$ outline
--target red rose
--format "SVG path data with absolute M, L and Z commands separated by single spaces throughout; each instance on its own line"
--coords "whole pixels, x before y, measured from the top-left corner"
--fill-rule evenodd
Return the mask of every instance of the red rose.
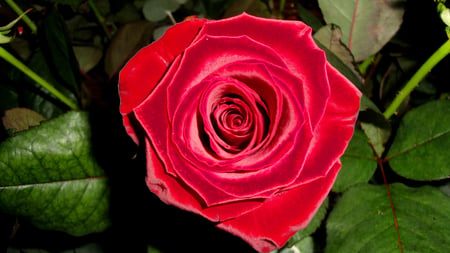
M 216 21 L 196 19 L 177 24 L 167 31 L 162 38 L 138 52 L 120 72 L 119 90 L 121 99 L 120 109 L 127 132 L 138 143 L 140 139 L 145 142 L 147 159 L 147 186 L 164 202 L 198 214 L 216 223 L 218 227 L 242 238 L 259 251 L 266 252 L 282 246 L 296 231 L 305 228 L 329 192 L 341 166 L 339 158 L 343 153 L 352 135 L 359 106 L 360 92 L 345 78 L 327 62 L 324 54 L 313 41 L 310 28 L 301 22 L 258 18 L 245 14 L 232 18 Z

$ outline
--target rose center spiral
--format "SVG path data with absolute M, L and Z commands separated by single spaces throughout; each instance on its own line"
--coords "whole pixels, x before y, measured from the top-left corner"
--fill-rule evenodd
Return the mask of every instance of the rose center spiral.
M 217 155 L 224 157 L 229 157 L 225 154 L 236 154 L 246 149 L 252 148 L 262 140 L 267 132 L 267 119 L 267 114 L 264 103 L 256 91 L 234 79 L 216 79 L 210 85 L 203 95 L 202 101 L 200 107 L 200 113 L 203 119 L 203 130 L 207 136 L 205 144 L 209 149 Z

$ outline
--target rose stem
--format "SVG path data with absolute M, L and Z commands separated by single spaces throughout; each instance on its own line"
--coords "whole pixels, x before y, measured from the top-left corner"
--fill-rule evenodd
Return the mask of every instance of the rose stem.
M 89 6 L 93 12 L 96 18 L 100 24 L 108 39 L 110 40 L 112 37 L 106 25 L 106 22 L 104 17 L 103 17 L 98 9 L 92 0 L 89 0 L 88 3 Z
M 78 106 L 71 100 L 64 95 L 56 89 L 49 83 L 21 62 L 2 47 L 0 47 L 0 58 L 2 58 L 21 71 L 48 91 L 55 97 L 66 105 L 73 110 L 77 110 Z
M 174 26 L 176 24 L 176 20 L 174 18 L 172 14 L 169 10 L 165 10 L 165 12 L 171 21 Z
M 445 40 L 447 41 L 430 56 L 427 60 L 411 78 L 406 84 L 404 88 L 400 91 L 393 101 L 383 114 L 386 119 L 388 119 L 394 114 L 395 114 L 398 108 L 404 100 L 428 73 L 432 68 L 436 65 L 446 56 L 450 53 L 450 40 Z
M 280 2 L 279 13 L 279 19 L 283 19 L 283 13 L 285 5 L 285 0 L 281 0 Z
M 28 26 L 33 33 L 37 33 L 37 27 L 35 23 L 30 19 L 28 17 L 18 5 L 12 0 L 6 0 L 6 2 L 10 7 L 12 10 L 16 12 L 19 16 L 23 15 L 22 19 Z

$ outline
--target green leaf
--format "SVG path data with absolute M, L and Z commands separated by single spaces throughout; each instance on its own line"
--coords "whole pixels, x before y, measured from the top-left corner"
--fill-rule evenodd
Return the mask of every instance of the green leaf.
M 314 241 L 312 237 L 310 236 L 304 238 L 298 242 L 293 246 L 289 248 L 284 249 L 279 253 L 313 253 L 314 251 Z
M 92 154 L 89 122 L 87 113 L 79 112 L 70 112 L 57 118 L 41 123 L 41 125 L 19 133 L 14 137 L 8 139 L 0 144 L 0 210 L 6 213 L 24 217 L 38 227 L 44 229 L 63 231 L 73 235 L 79 236 L 94 232 L 102 231 L 110 225 L 108 214 L 109 202 L 109 190 L 106 176 L 96 161 Z
M 435 180 L 448 178 L 450 174 L 449 152 L 450 148 L 450 100 L 439 100 L 430 102 L 410 111 L 403 117 L 392 145 L 387 155 L 390 165 L 395 172 L 404 177 L 416 180 Z
M 117 73 L 130 58 L 140 49 L 146 45 L 151 43 L 152 36 L 155 26 L 154 24 L 145 20 L 141 20 L 135 22 L 129 23 L 121 26 L 115 35 L 112 39 L 106 52 L 104 62 L 104 67 L 105 71 L 110 77 Z
M 318 229 L 327 212 L 329 201 L 327 197 L 324 202 L 321 205 L 317 212 L 314 216 L 313 218 L 305 229 L 299 231 L 290 238 L 286 245 L 287 249 L 295 245 L 305 238 L 306 238 L 313 233 Z
M 6 36 L 1 33 L 0 34 L 0 44 L 4 44 L 8 43 L 12 41 L 13 37 L 9 36 Z
M 232 3 L 226 11 L 224 15 L 223 14 L 224 18 L 230 18 L 228 17 L 236 16 L 245 12 L 251 15 L 261 17 L 269 17 L 272 15 L 268 9 L 266 4 L 263 1 L 259 0 L 243 0 L 241 1 L 232 1 Z
M 168 17 L 168 13 L 172 12 L 178 9 L 180 5 L 177 1 L 173 0 L 146 0 L 144 3 L 142 11 L 146 20 L 153 22 L 157 22 L 163 20 Z
M 49 67 L 51 67 L 53 75 L 59 83 L 60 83 L 75 94 L 79 93 L 81 85 L 80 78 L 80 68 L 70 42 L 70 37 L 68 33 L 68 29 L 64 21 L 56 7 L 52 7 L 47 12 L 40 29 L 42 37 L 41 47 L 43 48 Z
M 350 70 L 357 76 L 362 80 L 358 71 L 354 63 L 354 58 L 352 54 L 349 50 L 341 41 L 342 32 L 341 32 L 339 27 L 329 24 L 320 28 L 313 36 L 315 40 L 320 42 L 323 45 L 342 61 L 348 68 Z
M 372 150 L 368 143 L 368 139 L 361 130 L 356 130 L 343 156 L 341 157 L 342 167 L 334 184 L 332 190 L 336 192 L 342 192 L 351 186 L 360 183 L 368 182 L 373 175 L 377 167 L 377 163 Z
M 342 74 L 350 80 L 356 87 L 360 88 L 364 85 L 363 84 L 361 77 L 358 75 L 350 68 L 338 57 L 319 41 L 315 40 L 316 44 L 325 52 L 326 56 L 328 62 Z
M 35 249 L 29 248 L 31 249 L 27 249 L 19 248 L 21 249 L 13 248 L 8 248 L 8 253 L 100 253 L 104 252 L 100 245 L 93 243 L 89 243 L 76 248 L 60 251 L 53 251 L 51 252 L 46 250 L 40 249 Z
M 388 194 L 385 185 L 360 185 L 351 188 L 344 194 L 330 214 L 326 224 L 327 236 L 327 244 L 325 252 L 399 252 L 399 243 Z M 392 184 L 390 188 L 399 228 L 399 235 L 403 252 L 450 252 L 450 219 L 450 199 L 437 189 L 429 186 L 418 188 L 410 188 L 400 184 Z
M 369 99 L 366 95 L 363 94 L 361 97 L 360 106 L 360 111 L 364 111 L 368 109 L 372 109 L 374 111 L 378 113 L 382 116 L 382 114 L 378 107 L 377 107 L 373 101 Z
M 323 25 L 321 20 L 307 9 L 302 6 L 303 5 L 298 4 L 297 6 L 298 14 L 301 20 L 302 21 L 308 25 L 314 30 L 312 31 L 318 31 Z
M 376 106 L 374 108 L 369 104 L 363 105 L 368 107 L 361 111 L 360 110 L 359 119 L 361 123 L 361 127 L 364 132 L 369 139 L 369 142 L 373 148 L 377 156 L 377 157 L 381 158 L 383 154 L 385 149 L 385 145 L 389 138 L 391 134 L 391 128 L 390 124 L 381 113 Z M 366 104 L 369 101 L 371 100 L 366 100 Z
M 1 26 L 0 28 L 0 32 L 5 32 L 3 31 L 9 32 L 9 30 L 11 30 L 14 25 L 18 23 L 23 16 L 31 10 L 32 9 L 30 9 L 26 11 L 19 16 L 15 19 L 6 25 L 5 26 Z
M 99 63 L 103 56 L 103 52 L 101 48 L 100 47 L 92 46 L 74 46 L 73 49 L 74 52 L 81 69 L 86 73 L 93 69 L 98 63 Z
M 25 89 L 20 89 L 19 93 L 20 105 L 38 112 L 47 118 L 52 118 L 64 112 L 62 108 L 66 108 L 60 102 L 56 100 L 45 90 L 41 86 L 25 76 L 23 80 L 33 84 Z M 75 95 L 63 85 L 56 81 L 53 75 L 53 71 L 48 65 L 41 50 L 37 50 L 31 58 L 28 64 L 29 67 L 44 79 L 50 83 L 63 94 L 74 101 L 76 101 Z
M 404 0 L 372 1 L 374 0 L 318 0 L 319 4 L 325 19 L 328 24 L 336 24 L 342 29 L 342 41 L 352 52 L 357 62 L 361 61 L 378 52 L 393 36 L 397 31 L 402 23 L 404 10 L 403 6 Z

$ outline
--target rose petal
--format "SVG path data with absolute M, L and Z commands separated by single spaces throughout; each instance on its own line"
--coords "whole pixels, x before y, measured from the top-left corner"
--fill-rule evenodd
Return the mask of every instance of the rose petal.
M 279 193 L 267 200 L 258 208 L 244 215 L 225 221 L 216 226 L 242 238 L 246 241 L 259 252 L 268 252 L 282 247 L 287 241 L 292 236 L 298 231 L 305 228 L 313 217 L 328 194 L 335 180 L 341 165 L 339 160 L 331 169 L 327 176 L 296 187 L 284 192 Z
M 194 19 L 194 20 L 182 22 L 168 29 L 162 37 L 148 46 L 140 50 L 125 66 L 120 72 L 119 81 L 119 92 L 121 100 L 120 111 L 123 115 L 129 113 L 147 97 L 154 87 L 163 76 L 174 59 L 182 53 L 192 42 L 201 28 L 207 20 L 201 19 Z
M 146 47 L 140 50 L 124 67 L 121 71 L 119 77 L 119 93 L 121 101 L 120 107 L 120 111 L 123 116 L 123 123 L 127 132 L 135 143 L 139 144 L 139 140 L 131 123 L 128 114 L 145 99 L 165 73 L 175 58 L 184 51 L 187 46 L 191 43 L 206 20 L 202 19 L 197 19 L 181 23 L 168 29 L 163 37 Z M 147 74 L 151 71 L 151 75 Z
M 191 212 L 196 213 L 214 222 L 221 222 L 244 214 L 253 210 L 262 204 L 262 200 L 258 199 L 242 202 L 234 202 L 233 205 L 223 205 L 207 207 L 203 204 L 204 202 L 186 185 L 182 181 L 171 175 L 166 173 L 162 162 L 156 153 L 149 139 L 145 139 L 146 148 L 147 168 L 152 168 L 147 170 L 146 183 L 150 190 L 154 193 L 164 202 L 168 204 L 174 204 L 178 207 Z
M 270 45 L 270 47 L 281 55 L 291 73 L 296 75 L 306 83 L 311 85 L 305 85 L 304 89 L 306 96 L 305 101 L 311 125 L 313 131 L 322 117 L 324 112 L 324 105 L 329 95 L 329 90 L 327 76 L 322 74 L 325 72 L 326 59 L 324 52 L 318 48 L 311 36 L 311 28 L 299 21 L 291 21 L 275 19 L 268 19 L 251 16 L 244 13 L 244 14 L 227 19 L 208 22 L 200 32 L 199 37 L 206 35 L 215 36 L 240 36 L 244 35 L 265 45 Z
M 288 107 L 279 109 L 282 113 L 292 113 L 296 116 L 283 116 L 292 118 L 286 122 L 282 120 L 273 135 L 277 137 L 267 147 L 259 149 L 252 155 L 247 155 L 239 159 L 221 160 L 210 156 L 201 143 L 200 134 L 198 128 L 198 118 L 189 116 L 198 108 L 196 104 L 191 103 L 191 99 L 183 99 L 179 106 L 182 112 L 176 112 L 172 139 L 179 150 L 179 153 L 168 152 L 178 176 L 193 186 L 209 205 L 225 203 L 238 199 L 246 199 L 256 197 L 264 198 L 270 196 L 280 188 L 292 183 L 300 174 L 312 134 L 308 132 L 310 128 L 301 128 L 302 120 L 300 105 L 292 105 L 302 95 L 294 92 L 295 88 L 283 92 Z M 283 72 L 286 76 L 279 72 L 276 77 L 283 79 L 288 83 L 300 87 L 298 79 Z M 222 192 L 229 194 L 228 198 L 219 199 L 220 195 L 211 190 L 211 186 Z M 196 86 L 190 91 L 194 94 L 201 93 L 202 88 Z M 273 82 L 273 86 L 280 88 L 287 85 Z M 249 66 L 256 63 L 245 61 L 241 64 Z M 234 68 L 230 69 L 231 65 L 223 69 L 235 73 Z M 193 165 L 186 166 L 186 161 Z M 221 76 L 227 76 L 220 71 Z M 235 171 L 240 173 L 227 173 Z M 242 66 L 238 65 L 237 69 Z
M 325 114 L 321 121 L 316 133 L 305 164 L 304 170 L 296 182 L 291 186 L 294 187 L 299 184 L 304 184 L 321 176 L 326 176 L 331 167 L 343 154 L 353 134 L 355 122 L 359 111 L 359 103 L 361 92 L 349 81 L 331 65 L 327 63 L 328 75 L 331 86 L 331 95 L 326 110 Z

